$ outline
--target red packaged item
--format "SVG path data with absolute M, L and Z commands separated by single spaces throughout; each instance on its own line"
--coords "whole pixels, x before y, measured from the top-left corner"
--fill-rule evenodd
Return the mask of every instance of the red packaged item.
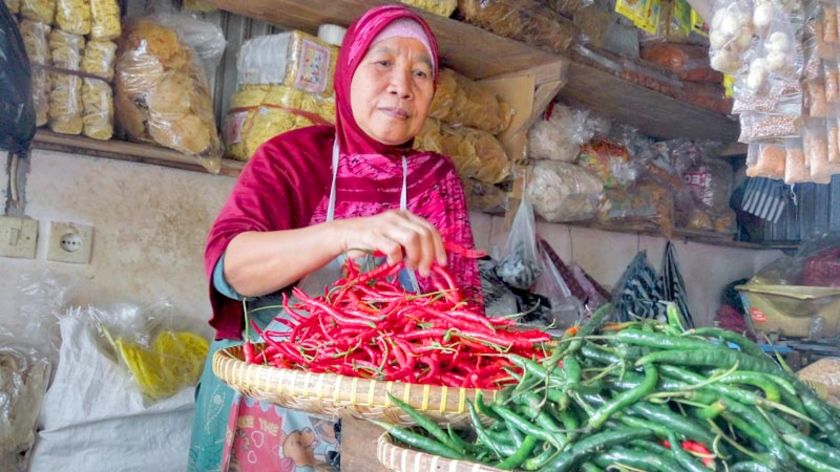
M 803 265 L 800 282 L 802 285 L 828 287 L 840 287 L 840 246 L 825 249 L 806 259 Z
M 697 82 L 710 82 L 721 83 L 723 79 L 722 73 L 712 70 L 709 61 L 708 49 L 703 47 L 679 44 L 659 43 L 644 46 L 641 50 L 641 58 L 657 65 L 673 73 L 682 80 Z

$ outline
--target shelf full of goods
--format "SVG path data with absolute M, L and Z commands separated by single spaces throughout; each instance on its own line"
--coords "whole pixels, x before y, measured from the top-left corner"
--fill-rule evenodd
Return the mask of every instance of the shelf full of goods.
M 789 184 L 806 182 L 829 183 L 832 175 L 840 173 L 840 145 L 838 141 L 837 105 L 840 101 L 838 89 L 838 31 L 837 6 L 836 2 L 802 1 L 777 2 L 744 0 L 716 2 L 710 37 L 712 65 L 718 70 L 735 75 L 735 113 L 739 114 L 741 125 L 740 141 L 749 144 L 747 171 L 749 176 L 782 179 Z

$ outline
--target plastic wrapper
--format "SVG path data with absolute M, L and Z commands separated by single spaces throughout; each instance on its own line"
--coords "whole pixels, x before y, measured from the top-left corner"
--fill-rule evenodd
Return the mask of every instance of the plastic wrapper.
M 20 31 L 32 69 L 32 94 L 36 117 L 36 126 L 47 125 L 49 109 L 49 95 L 51 87 L 50 75 L 48 71 L 42 67 L 51 64 L 48 38 L 51 28 L 45 24 L 24 19 L 20 23 Z
M 582 268 L 577 264 L 573 262 L 571 269 L 573 276 L 582 289 L 587 294 L 587 298 L 585 304 L 589 310 L 593 311 L 610 300 L 610 294 Z
M 565 222 L 589 220 L 595 215 L 603 194 L 603 184 L 599 179 L 583 168 L 569 163 L 550 161 L 539 161 L 533 166 L 530 178 L 526 186 L 526 197 L 533 203 L 535 211 L 548 222 Z
M 721 159 L 704 159 L 687 170 L 683 175 L 686 185 L 692 193 L 696 202 L 714 213 L 720 213 L 729 209 L 729 202 L 734 182 L 734 172 L 730 164 Z
M 533 292 L 547 298 L 550 306 L 549 322 L 551 326 L 563 329 L 569 328 L 579 322 L 583 309 L 581 301 L 573 295 L 562 274 L 551 258 L 543 240 L 540 248 L 540 256 L 544 271 L 537 280 L 533 288 Z
M 457 7 L 457 0 L 400 0 L 400 2 L 444 17 L 449 17 Z
M 598 221 L 609 224 L 618 224 L 624 226 L 635 226 L 644 227 L 652 224 L 660 227 L 665 235 L 671 235 L 674 225 L 674 198 L 669 188 L 653 181 L 641 181 L 626 189 L 606 189 L 604 201 L 598 210 Z
M 710 64 L 712 69 L 729 74 L 733 74 L 739 70 L 743 64 L 742 54 L 752 45 L 754 29 L 752 2 L 741 0 L 720 0 L 715 3 L 714 14 L 710 26 L 709 38 L 710 44 Z
M 56 0 L 55 24 L 60 29 L 67 32 L 82 35 L 87 35 L 91 29 L 91 6 L 89 0 Z
M 179 37 L 181 31 L 165 27 L 155 21 L 162 16 L 137 19 L 130 23 L 121 39 L 116 66 L 115 85 L 115 110 L 118 121 L 130 138 L 138 141 L 151 142 L 194 156 L 211 172 L 219 172 L 222 151 L 221 144 L 216 128 L 206 73 L 194 49 Z M 207 31 L 210 38 L 217 41 L 216 26 L 207 23 Z M 180 15 L 167 15 L 166 24 L 176 24 Z M 207 51 L 218 52 L 219 44 L 207 45 Z M 187 23 L 193 25 L 196 20 L 188 19 Z M 224 41 L 222 36 L 221 45 L 223 51 Z
M 494 136 L 487 132 L 466 127 L 452 127 L 440 124 L 435 119 L 428 119 L 414 143 L 416 149 L 438 152 L 447 156 L 452 159 L 458 172 L 462 179 L 473 178 L 479 181 L 492 184 L 504 181 L 510 174 L 510 163 L 504 149 L 501 144 Z
M 638 176 L 638 168 L 631 159 L 627 148 L 612 144 L 606 141 L 595 141 L 581 147 L 581 151 L 577 160 L 578 165 L 587 170 L 598 177 L 606 188 L 626 187 L 634 182 Z
M 840 358 L 834 357 L 826 357 L 820 359 L 798 371 L 797 375 L 800 379 L 820 384 L 825 386 L 827 390 L 828 396 L 827 402 L 837 407 L 840 407 Z
M 654 63 L 676 75 L 682 80 L 688 81 L 720 83 L 723 78 L 721 73 L 711 69 L 709 62 L 708 51 L 705 47 L 698 46 L 662 43 L 645 45 L 641 50 L 641 58 Z
M 840 99 L 840 79 L 838 65 L 836 62 L 824 62 L 824 76 L 826 96 L 826 101 L 831 104 L 836 104 Z
M 102 78 L 108 81 L 112 81 L 114 74 L 114 66 L 116 55 L 117 45 L 110 41 L 91 40 L 87 42 L 81 62 L 81 69 L 85 72 Z
M 109 84 L 100 80 L 84 78 L 82 88 L 82 100 L 84 109 L 82 118 L 83 122 L 83 132 L 85 136 L 100 140 L 109 140 L 113 135 L 113 120 L 114 112 L 112 88 Z
M 740 116 L 741 126 L 741 133 L 739 139 L 740 142 L 750 143 L 755 141 L 779 139 L 796 137 L 799 135 L 802 125 L 801 117 L 797 116 L 783 115 L 770 115 L 749 113 L 745 113 Z
M 137 386 L 147 400 L 153 402 L 172 396 L 185 387 L 193 386 L 197 383 L 209 350 L 209 342 L 198 329 L 176 312 L 171 305 L 164 301 L 150 306 L 143 307 L 131 304 L 120 304 L 104 309 L 89 308 L 91 317 L 95 320 L 102 336 L 101 349 L 116 359 L 133 376 Z
M 502 36 L 522 41 L 555 52 L 562 52 L 570 47 L 575 36 L 574 29 L 570 21 L 535 0 L 458 0 L 459 10 L 468 22 Z
M 568 18 L 573 18 L 576 13 L 582 9 L 593 5 L 595 0 L 542 0 L 542 2 L 548 6 L 552 10 Z
M 513 117 L 514 111 L 506 102 L 484 87 L 448 68 L 441 70 L 435 97 L 431 105 L 430 117 L 439 119 L 448 124 L 455 126 L 466 126 L 497 134 L 507 129 Z
M 90 38 L 100 40 L 115 40 L 120 37 L 121 31 L 120 8 L 116 0 L 90 0 L 91 22 Z
M 774 179 L 780 179 L 784 178 L 786 165 L 787 154 L 784 146 L 776 144 L 759 144 L 755 143 L 748 146 L 747 164 L 746 175 L 749 177 L 764 177 Z
M 256 37 L 245 42 L 240 51 L 237 62 L 237 82 L 240 87 L 247 84 L 266 85 L 284 85 L 315 94 L 329 96 L 333 95 L 333 79 L 338 52 L 337 48 L 311 35 L 298 31 L 293 31 L 285 33 Z
M 802 183 L 811 181 L 811 177 L 810 170 L 807 163 L 803 147 L 802 141 L 798 139 L 791 139 L 785 141 L 785 147 L 786 155 L 784 170 L 784 181 L 788 184 Z
M 580 147 L 591 140 L 595 133 L 595 127 L 589 119 L 589 110 L 575 109 L 561 105 L 555 105 L 551 110 L 549 117 L 535 123 L 528 131 L 528 158 L 533 159 L 549 159 L 567 162 L 573 162 L 577 159 L 580 152 Z
M 826 84 L 820 80 L 816 80 L 806 83 L 804 87 L 805 93 L 805 110 L 810 117 L 817 118 L 825 118 L 828 114 L 828 104 L 826 90 Z
M 52 65 L 71 72 L 51 72 L 51 79 L 52 86 L 49 98 L 49 126 L 52 131 L 60 133 L 77 135 L 81 133 L 83 128 L 82 114 L 83 110 L 82 95 L 82 76 L 75 75 L 71 71 L 79 71 L 85 42 L 82 36 L 53 29 L 49 37 Z
M 18 14 L 20 10 L 20 0 L 4 0 L 4 2 L 6 6 L 10 13 L 14 14 Z
M 195 12 L 203 13 L 207 13 L 217 11 L 217 9 L 214 5 L 209 2 L 205 0 L 184 0 L 182 4 L 182 8 L 188 11 Z
M 20 15 L 24 18 L 34 21 L 40 22 L 49 25 L 53 24 L 56 8 L 56 0 L 20 0 Z
M 308 93 L 295 88 L 283 85 L 244 85 L 231 97 L 230 108 L 226 118 L 223 132 L 228 156 L 235 159 L 247 161 L 262 143 L 283 132 L 316 124 L 329 124 L 335 120 L 335 103 L 333 98 Z
M 506 243 L 504 256 L 496 268 L 496 273 L 504 282 L 513 287 L 521 289 L 528 289 L 537 279 L 543 271 L 538 248 L 534 210 L 527 198 L 523 198 L 518 208 Z
M 497 262 L 489 258 L 477 260 L 480 274 L 483 298 L 485 306 L 485 312 L 488 317 L 502 317 L 510 315 L 517 312 L 517 297 L 496 273 Z
M 840 157 L 836 157 L 838 153 L 838 132 L 837 123 L 833 120 L 815 120 L 807 124 L 803 136 L 803 145 L 807 164 L 811 174 L 811 180 L 816 183 L 825 184 L 830 183 L 832 174 L 840 173 Z M 834 156 L 834 162 L 830 161 Z

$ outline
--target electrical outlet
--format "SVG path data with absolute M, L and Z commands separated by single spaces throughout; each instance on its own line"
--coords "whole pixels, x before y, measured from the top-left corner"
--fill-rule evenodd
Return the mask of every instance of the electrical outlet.
M 91 226 L 62 222 L 50 222 L 50 230 L 49 243 L 47 249 L 47 260 L 52 261 L 85 264 L 89 264 L 92 250 L 93 232 L 93 227 Z
M 38 229 L 38 221 L 33 219 L 5 216 L 0 216 L 0 256 L 5 257 L 10 257 L 34 259 L 36 254 Z

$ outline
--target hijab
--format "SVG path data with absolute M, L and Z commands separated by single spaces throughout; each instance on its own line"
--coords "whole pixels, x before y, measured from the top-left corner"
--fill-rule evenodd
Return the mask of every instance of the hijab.
M 408 8 L 388 5 L 371 9 L 349 27 L 338 57 L 335 75 L 336 126 L 314 126 L 286 132 L 271 139 L 259 147 L 243 170 L 230 195 L 209 233 L 205 253 L 205 266 L 213 312 L 210 324 L 217 330 L 216 339 L 240 339 L 243 324 L 242 303 L 227 297 L 214 289 L 212 277 L 216 266 L 231 240 L 244 231 L 273 231 L 299 228 L 325 221 L 332 174 L 331 167 L 333 142 L 338 139 L 340 154 L 336 183 L 337 189 L 335 214 L 337 219 L 370 216 L 399 207 L 403 178 L 407 183 L 408 210 L 431 222 L 446 240 L 471 248 L 473 240 L 463 188 L 451 160 L 436 153 L 412 150 L 412 141 L 399 146 L 391 146 L 378 142 L 364 133 L 354 119 L 350 103 L 350 86 L 354 73 L 373 42 L 382 31 L 395 21 L 409 19 L 417 22 L 426 34 L 433 54 L 434 78 L 438 78 L 437 44 L 429 27 L 421 17 Z M 448 266 L 468 295 L 480 301 L 480 281 L 476 262 L 451 255 Z M 420 279 L 421 290 L 429 287 L 428 282 Z M 407 165 L 404 173 L 403 157 Z

